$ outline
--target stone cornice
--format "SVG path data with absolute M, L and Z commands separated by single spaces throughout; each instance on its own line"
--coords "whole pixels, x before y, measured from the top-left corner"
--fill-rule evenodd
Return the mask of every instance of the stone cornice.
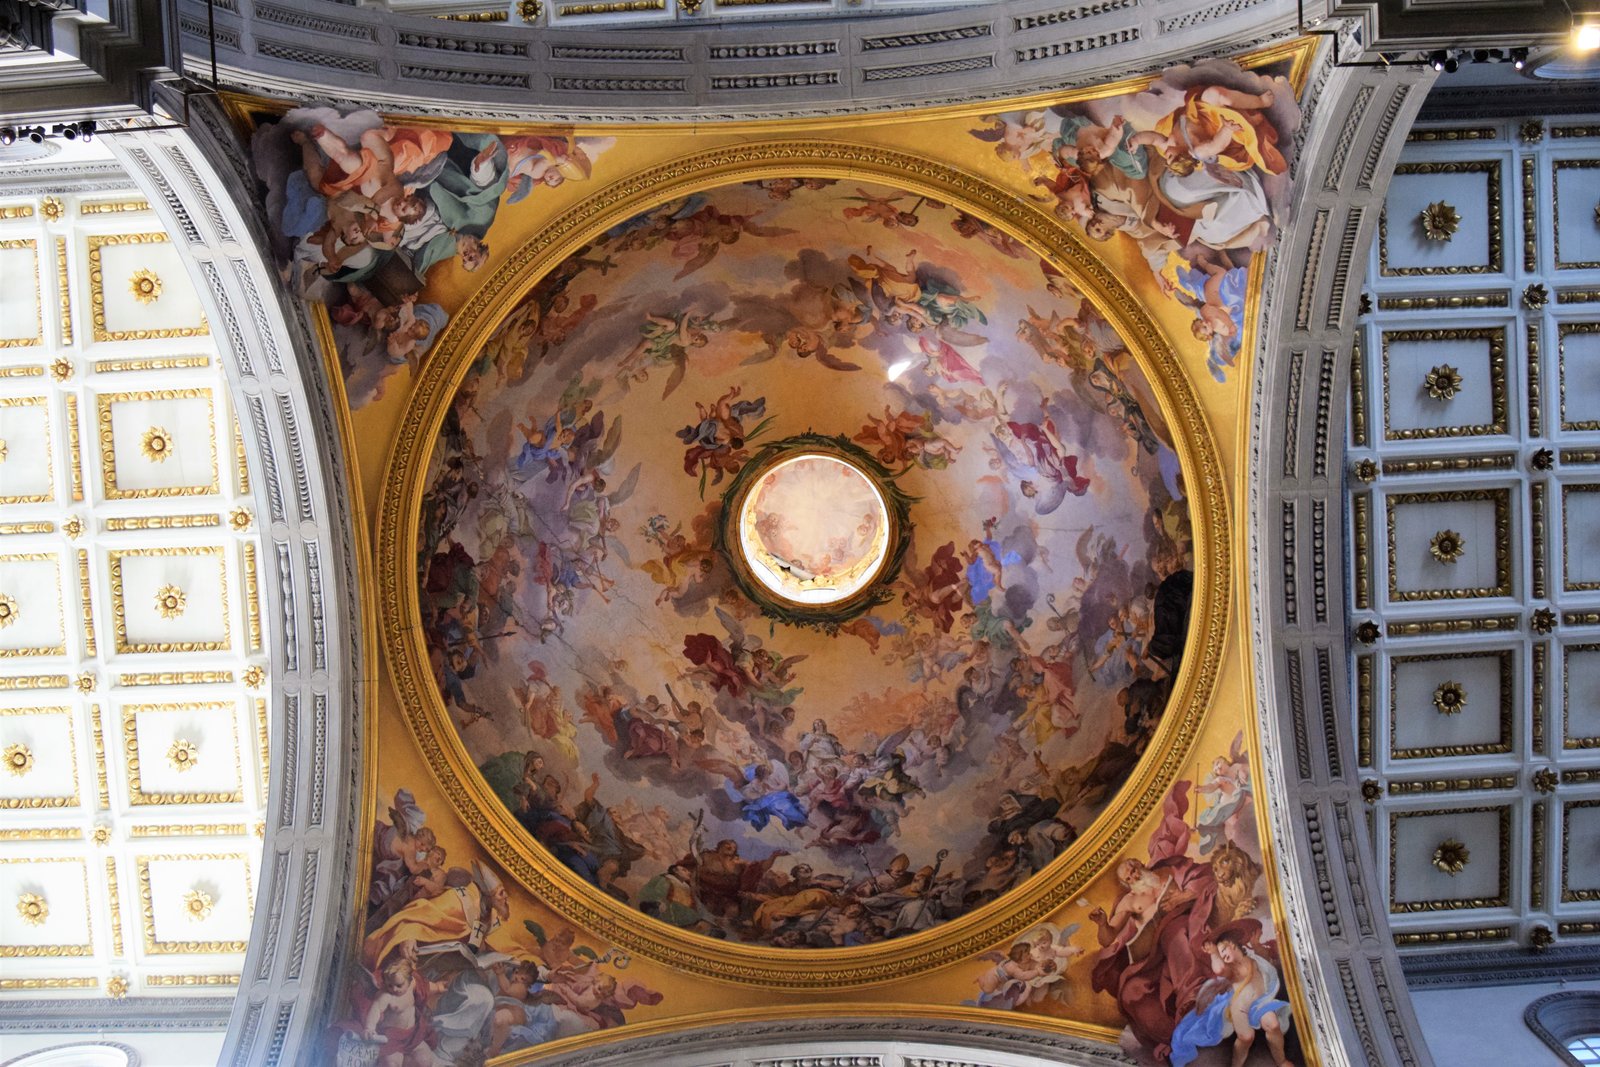
M 471 114 L 492 120 L 589 123 L 739 120 L 838 115 L 990 100 L 1116 80 L 1209 54 L 1237 53 L 1288 35 L 1295 26 L 1295 4 L 1280 0 L 1014 0 L 879 17 L 638 27 L 619 25 L 600 30 L 463 23 L 393 12 L 381 7 L 323 7 L 313 14 L 262 0 L 229 0 L 216 6 L 217 52 L 224 86 L 253 93 L 336 99 L 386 111 L 428 114 Z M 209 50 L 205 0 L 178 0 L 183 46 L 195 67 Z

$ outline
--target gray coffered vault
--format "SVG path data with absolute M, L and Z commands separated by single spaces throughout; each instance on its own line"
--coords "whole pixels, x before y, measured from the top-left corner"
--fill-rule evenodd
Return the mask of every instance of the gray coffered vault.
M 1593 814 L 1596 783 L 1592 709 L 1599 657 L 1593 554 L 1586 541 L 1596 528 L 1594 365 L 1600 255 L 1592 211 L 1600 193 L 1596 128 L 1578 120 L 1526 120 L 1417 127 L 1411 134 L 1384 207 L 1381 244 L 1368 269 L 1373 308 L 1361 326 L 1354 355 L 1348 461 L 1350 607 L 1353 622 L 1376 621 L 1381 635 L 1356 647 L 1352 678 L 1357 758 L 1397 942 L 1431 983 L 1443 980 L 1452 952 L 1464 950 L 1462 972 L 1479 969 L 1488 945 L 1591 952 L 1596 925 Z M 1422 214 L 1441 203 L 1461 215 L 1453 232 L 1429 234 Z M 1459 842 L 1466 865 L 1454 873 L 1435 854 L 1449 841 Z M 1442 532 L 1463 535 L 1455 559 L 1434 551 Z M 1445 368 L 1460 380 L 1457 389 L 1438 388 Z

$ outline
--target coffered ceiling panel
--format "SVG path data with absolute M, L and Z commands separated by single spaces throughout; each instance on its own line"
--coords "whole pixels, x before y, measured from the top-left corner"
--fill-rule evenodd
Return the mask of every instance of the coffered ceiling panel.
M 1600 800 L 1570 802 L 1562 806 L 1563 858 L 1561 889 L 1561 899 L 1563 903 L 1600 901 Z
M 1384 276 L 1492 275 L 1501 273 L 1504 265 L 1504 230 L 1501 200 L 1503 157 L 1451 158 L 1402 162 L 1396 169 L 1380 225 L 1379 268 Z
M 1510 488 L 1489 488 L 1389 494 L 1385 501 L 1388 527 L 1389 599 L 1401 602 L 1506 597 L 1512 594 L 1511 526 L 1512 522 L 1512 497 Z
M 25 657 L 64 655 L 66 651 L 60 594 L 62 572 L 58 552 L 43 551 L 0 554 L 0 657 L 14 659 Z
M 1563 589 L 1572 592 L 1600 590 L 1600 482 L 1568 482 L 1561 485 L 1561 569 Z
M 244 799 L 237 706 L 225 701 L 153 704 L 126 704 L 121 707 L 122 731 L 129 805 L 146 805 L 230 803 Z
M 1556 269 L 1563 271 L 1600 269 L 1600 195 L 1600 156 L 1591 154 L 1586 156 L 1561 158 L 1552 162 L 1553 211 L 1555 218 L 1552 246 Z
M 1561 411 L 1560 426 L 1563 431 L 1600 431 L 1600 321 L 1561 321 L 1556 328 Z
M 1562 696 L 1564 713 L 1561 740 L 1562 748 L 1573 749 L 1600 747 L 1600 644 L 1583 643 L 1563 647 L 1563 677 Z
M 1502 326 L 1487 327 L 1386 330 L 1380 334 L 1385 438 L 1392 440 L 1420 440 L 1504 434 L 1510 431 L 1506 359 L 1506 329 Z
M 74 730 L 73 708 L 67 705 L 47 706 L 0 707 L 0 744 L 3 748 L 3 772 L 0 776 L 0 808 L 53 808 L 76 807 L 80 800 L 78 752 Z
M 263 650 L 255 511 L 226 386 L 191 280 L 146 202 L 132 195 L 101 192 L 0 202 L 0 338 L 38 340 L 0 348 L 0 810 L 0 956 L 7 956 L 0 997 L 230 994 L 236 988 L 252 911 L 266 791 L 268 670 Z
M 1390 911 L 1398 914 L 1454 910 L 1503 908 L 1510 904 L 1511 884 L 1509 871 L 1513 846 L 1511 805 L 1392 810 L 1389 815 Z
M 1389 708 L 1390 759 L 1426 759 L 1453 756 L 1501 754 L 1511 752 L 1516 714 L 1515 653 L 1507 648 L 1481 651 L 1392 657 Z
M 42 306 L 39 276 L 38 242 L 35 238 L 0 238 L 0 275 L 7 279 L 7 284 L 0 287 L 0 348 L 33 348 L 43 344 Z
M 6 397 L 0 404 L 0 500 L 2 504 L 43 502 L 53 498 L 54 486 L 48 401 L 44 396 Z
M 226 651 L 231 646 L 226 549 L 219 545 L 190 545 L 111 550 L 106 556 L 110 585 L 116 651 L 137 654 Z
M 242 953 L 246 946 L 253 907 L 250 862 L 243 853 L 210 853 L 141 855 L 136 858 L 142 914 L 143 952 L 154 955 Z
M 1350 447 L 1350 592 L 1355 644 L 1352 672 L 1362 789 L 1386 879 L 1394 940 L 1407 953 L 1443 955 L 1496 942 L 1517 942 L 1534 950 L 1600 936 L 1600 756 L 1600 274 L 1599 169 L 1581 162 L 1600 160 L 1595 127 L 1568 127 L 1550 134 L 1540 121 L 1507 121 L 1464 128 L 1428 127 L 1413 132 L 1387 200 L 1360 337 Z
M 93 954 L 91 905 L 86 862 L 82 859 L 41 856 L 7 859 L 0 863 L 0 895 L 15 904 L 0 912 L 0 958 L 77 957 Z M 17 969 L 13 963 L 6 970 Z
M 214 401 L 210 389 L 189 389 L 107 393 L 96 396 L 103 490 L 107 499 L 151 498 L 216 494 L 220 491 Z
M 89 234 L 85 240 L 88 264 L 94 342 L 194 337 L 208 332 L 200 305 L 177 252 L 164 233 Z

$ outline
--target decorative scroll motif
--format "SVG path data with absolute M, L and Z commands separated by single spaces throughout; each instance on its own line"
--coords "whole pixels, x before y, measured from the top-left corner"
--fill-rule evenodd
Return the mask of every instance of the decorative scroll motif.
M 1433 866 L 1441 872 L 1451 876 L 1459 875 L 1465 868 L 1470 858 L 1470 851 L 1463 843 L 1452 838 L 1441 842 L 1434 850 L 1431 861 Z
M 1458 230 L 1461 217 L 1453 206 L 1443 201 L 1437 201 L 1428 204 L 1420 213 L 1419 221 L 1425 237 L 1431 241 L 1448 242 Z
M 20 609 L 14 598 L 6 594 L 0 594 L 0 629 L 6 629 L 16 622 L 20 615 Z

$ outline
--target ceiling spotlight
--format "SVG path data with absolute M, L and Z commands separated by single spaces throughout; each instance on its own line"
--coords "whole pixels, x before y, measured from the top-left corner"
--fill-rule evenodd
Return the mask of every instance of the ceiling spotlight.
M 1572 37 L 1574 49 L 1580 52 L 1590 52 L 1600 49 L 1600 22 L 1590 22 L 1582 24 L 1574 28 Z
M 78 132 L 76 124 L 68 124 L 58 123 L 53 126 L 52 132 L 56 135 L 60 136 L 69 141 L 77 140 Z
M 80 138 L 86 142 L 92 140 L 97 128 L 95 120 L 82 120 L 77 125 Z
M 17 132 L 15 128 L 9 127 L 0 128 L 0 146 L 9 146 L 15 143 L 17 136 Z
M 1509 49 L 1509 57 L 1515 69 L 1520 71 L 1525 68 L 1528 60 L 1529 50 L 1526 46 Z
M 1429 64 L 1435 72 L 1441 72 L 1445 70 L 1446 64 L 1449 58 L 1448 54 L 1443 50 L 1435 50 L 1429 54 L 1428 60 Z
M 28 129 L 27 136 L 30 141 L 36 144 L 42 143 L 45 138 L 46 132 L 43 126 L 35 126 Z
M 1489 59 L 1489 50 L 1480 48 L 1472 51 L 1472 61 L 1475 63 L 1486 63 Z

